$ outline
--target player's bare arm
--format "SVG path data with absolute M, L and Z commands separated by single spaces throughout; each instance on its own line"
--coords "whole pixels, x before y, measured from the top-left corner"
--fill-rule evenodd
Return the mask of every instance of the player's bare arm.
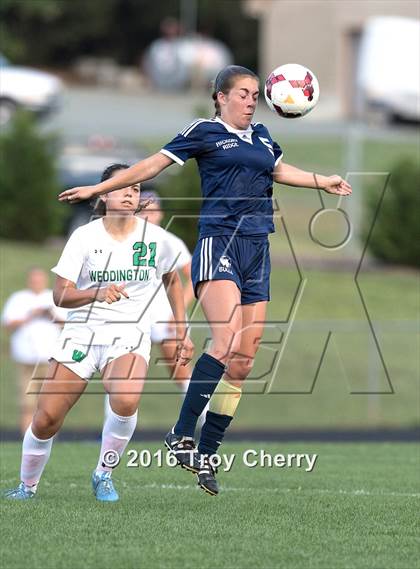
M 120 300 L 122 296 L 129 298 L 123 286 L 113 284 L 106 287 L 81 290 L 76 288 L 76 284 L 57 275 L 53 292 L 54 303 L 59 307 L 68 308 L 77 308 L 91 303 L 95 301 L 100 302 L 104 302 L 111 304 Z
M 273 177 L 275 182 L 278 183 L 296 187 L 304 187 L 323 190 L 328 193 L 346 196 L 352 194 L 352 189 L 350 184 L 337 175 L 326 176 L 302 170 L 289 164 L 280 161 L 275 168 Z
M 60 193 L 58 197 L 59 201 L 74 203 L 85 200 L 142 182 L 153 178 L 173 163 L 172 159 L 159 152 L 139 162 L 129 168 L 122 170 L 110 178 L 100 183 L 90 186 L 75 187 Z
M 188 263 L 179 269 L 182 276 L 184 281 L 183 288 L 184 305 L 187 310 L 194 299 L 194 292 L 191 280 L 191 262 Z M 175 324 L 175 320 L 173 317 L 168 323 L 168 329 L 174 337 L 176 335 Z
M 182 365 L 186 365 L 192 358 L 194 349 L 194 346 L 191 340 L 187 334 L 185 319 L 185 307 L 183 297 L 183 290 L 181 281 L 177 272 L 174 270 L 163 275 L 162 280 L 173 312 L 176 325 L 177 359 Z
M 185 282 L 183 291 L 184 293 L 184 303 L 187 310 L 191 303 L 194 299 L 194 291 L 192 286 L 191 277 L 191 261 L 181 268 L 182 275 L 185 277 Z

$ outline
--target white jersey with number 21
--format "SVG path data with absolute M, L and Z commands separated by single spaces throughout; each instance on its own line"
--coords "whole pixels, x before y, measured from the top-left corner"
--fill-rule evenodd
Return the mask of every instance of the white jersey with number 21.
M 74 341 L 89 344 L 111 344 L 118 338 L 126 338 L 141 333 L 150 334 L 150 316 L 147 309 L 151 300 L 151 292 L 155 284 L 155 279 L 161 279 L 162 275 L 175 269 L 180 252 L 174 246 L 174 241 L 169 239 L 165 230 L 158 226 L 136 217 L 137 228 L 122 241 L 115 240 L 106 230 L 102 218 L 77 228 L 69 239 L 57 264 L 52 271 L 61 277 L 74 282 L 78 289 L 85 290 L 90 288 L 105 287 L 111 284 L 124 285 L 129 299 L 122 296 L 120 300 L 111 304 L 104 302 L 94 302 L 69 312 L 64 330 Z

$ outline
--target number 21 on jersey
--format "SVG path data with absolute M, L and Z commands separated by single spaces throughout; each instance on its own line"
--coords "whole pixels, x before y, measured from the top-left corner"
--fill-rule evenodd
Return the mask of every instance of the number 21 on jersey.
M 156 249 L 157 245 L 156 242 L 151 242 L 147 245 L 144 241 L 139 241 L 134 243 L 133 248 L 134 252 L 133 255 L 133 266 L 143 266 L 156 267 L 155 263 Z M 148 258 L 149 252 L 150 254 Z

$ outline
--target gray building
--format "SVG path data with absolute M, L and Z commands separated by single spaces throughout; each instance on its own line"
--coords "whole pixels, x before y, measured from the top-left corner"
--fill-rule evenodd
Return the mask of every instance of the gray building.
M 356 95 L 354 91 L 355 85 L 356 64 L 359 44 L 364 26 L 370 18 L 380 16 L 400 16 L 414 18 L 420 18 L 420 2 L 415 0 L 251 0 L 245 0 L 244 7 L 247 13 L 260 20 L 260 34 L 259 65 L 261 76 L 267 76 L 274 68 L 283 63 L 303 63 L 316 73 L 322 89 L 323 98 L 338 99 L 340 112 L 350 116 L 355 109 Z

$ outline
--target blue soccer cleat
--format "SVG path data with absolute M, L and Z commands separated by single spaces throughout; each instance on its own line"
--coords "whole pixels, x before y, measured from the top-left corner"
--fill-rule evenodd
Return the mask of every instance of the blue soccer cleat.
M 35 492 L 34 492 L 27 488 L 22 481 L 17 488 L 7 491 L 4 496 L 6 499 L 21 500 L 25 500 L 30 499 L 35 497 Z
M 114 502 L 119 500 L 119 496 L 114 487 L 113 482 L 111 478 L 111 472 L 107 472 L 93 472 L 92 477 L 92 486 L 95 496 L 98 501 L 107 502 Z

